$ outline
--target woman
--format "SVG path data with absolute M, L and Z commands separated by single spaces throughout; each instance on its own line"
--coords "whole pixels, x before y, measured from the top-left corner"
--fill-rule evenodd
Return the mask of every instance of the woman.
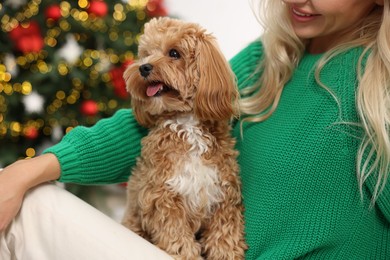
M 241 108 L 242 118 L 235 124 L 233 133 L 237 138 L 245 207 L 246 237 L 249 246 L 246 259 L 390 259 L 390 190 L 388 178 L 390 158 L 389 122 L 390 94 L 390 0 L 263 0 L 264 7 L 253 7 L 264 12 L 260 16 L 264 23 L 265 32 L 260 41 L 255 41 L 232 59 L 231 64 L 242 92 Z M 132 165 L 139 152 L 139 141 L 145 133 L 139 128 L 128 110 L 120 110 L 110 119 L 102 120 L 92 128 L 79 127 L 70 132 L 59 144 L 47 150 L 45 155 L 10 165 L 0 176 L 0 223 L 4 229 L 19 209 L 26 190 L 48 180 L 84 183 L 109 183 L 126 181 Z

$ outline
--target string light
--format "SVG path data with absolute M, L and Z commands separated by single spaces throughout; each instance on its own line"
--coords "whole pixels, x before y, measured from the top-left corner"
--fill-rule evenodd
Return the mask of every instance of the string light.
M 64 76 L 68 74 L 69 70 L 68 69 L 67 64 L 63 63 L 59 63 L 57 69 L 60 75 Z
M 108 107 L 111 109 L 116 109 L 118 105 L 118 102 L 115 100 L 111 99 L 108 103 Z
M 143 10 L 139 10 L 136 15 L 138 20 L 144 20 L 146 18 L 146 14 Z
M 114 11 L 113 16 L 114 20 L 121 22 L 125 20 L 126 19 L 126 15 L 124 11 L 123 5 L 121 4 L 116 4 L 114 7 Z
M 103 73 L 101 77 L 102 81 L 107 83 L 108 82 L 112 79 L 111 78 L 109 74 L 107 73 Z
M 64 31 L 69 31 L 71 29 L 71 25 L 65 20 L 61 20 L 59 24 L 60 28 Z
M 63 1 L 60 3 L 61 15 L 66 18 L 69 16 L 70 12 L 71 5 L 66 1 Z
M 55 38 L 51 37 L 45 37 L 45 44 L 51 47 L 55 47 L 57 44 L 57 40 Z
M 10 125 L 11 130 L 15 133 L 20 133 L 21 131 L 21 124 L 18 122 L 12 121 Z
M 61 100 L 65 99 L 66 96 L 64 91 L 60 90 L 61 91 L 57 91 L 56 96 L 57 99 Z
M 28 148 L 26 151 L 26 156 L 30 158 L 34 157 L 36 153 L 35 149 L 33 148 Z
M 149 0 L 129 0 L 129 4 L 132 8 L 137 9 L 144 9 L 148 1 Z
M 67 133 L 73 129 L 75 127 L 68 127 L 65 129 L 65 133 Z
M 6 95 L 10 95 L 9 96 L 13 94 L 13 88 L 11 84 L 5 83 L 7 84 L 3 84 L 4 88 L 3 91 Z
M 115 31 L 111 31 L 109 34 L 109 36 L 110 40 L 114 42 L 115 41 L 118 39 L 118 33 Z
M 44 130 L 42 130 L 44 135 L 49 136 L 50 136 L 52 132 L 52 128 L 47 126 L 42 129 Z
M 86 0 L 79 0 L 78 2 L 78 6 L 81 8 L 86 8 L 88 5 L 88 1 Z
M 22 84 L 22 91 L 21 89 L 22 94 L 26 95 L 30 94 L 32 90 L 32 86 L 30 82 L 26 81 L 25 80 Z
M 119 59 L 118 55 L 114 54 L 110 55 L 109 54 L 109 59 L 111 63 L 115 64 L 119 62 Z
M 11 79 L 12 78 L 10 73 L 8 72 L 7 71 L 5 65 L 1 64 L 0 65 L 0 83 L 3 82 L 9 82 Z

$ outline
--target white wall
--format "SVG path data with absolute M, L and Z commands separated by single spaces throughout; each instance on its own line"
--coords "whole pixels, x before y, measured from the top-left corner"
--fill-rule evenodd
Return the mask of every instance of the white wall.
M 165 4 L 168 10 L 169 16 L 175 16 L 183 20 L 197 23 L 201 25 L 214 35 L 218 40 L 220 46 L 227 59 L 231 58 L 239 51 L 249 43 L 261 35 L 262 30 L 254 15 L 251 10 L 248 0 L 165 0 Z

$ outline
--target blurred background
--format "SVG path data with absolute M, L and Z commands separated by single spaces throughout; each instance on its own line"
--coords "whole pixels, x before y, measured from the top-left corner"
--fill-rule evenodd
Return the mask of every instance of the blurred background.
M 259 37 L 262 31 L 260 26 L 252 12 L 250 2 L 250 0 L 243 0 L 239 1 L 235 0 L 165 0 L 166 7 L 170 16 L 174 16 L 184 20 L 199 23 L 214 35 L 218 40 L 221 48 L 227 59 L 231 58 L 236 54 L 250 42 Z
M 73 0 L 64 1 L 44 0 L 5 0 L 0 3 L 0 168 L 22 158 L 34 157 L 39 154 L 47 147 L 59 142 L 66 133 L 78 125 L 92 125 L 102 118 L 110 116 L 118 109 L 129 106 L 129 101 L 122 75 L 126 66 L 136 59 L 138 38 L 145 23 L 153 17 L 170 16 L 201 24 L 218 39 L 221 49 L 228 59 L 232 58 L 237 52 L 261 34 L 261 29 L 247 1 L 223 0 Z M 66 188 L 78 196 L 117 220 L 121 219 L 125 198 L 125 185 L 85 186 L 66 184 Z

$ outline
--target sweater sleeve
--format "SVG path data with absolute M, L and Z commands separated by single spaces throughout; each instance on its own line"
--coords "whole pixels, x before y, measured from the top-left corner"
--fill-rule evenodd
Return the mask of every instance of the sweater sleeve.
M 139 126 L 129 109 L 120 109 L 112 117 L 101 120 L 92 127 L 87 127 L 79 126 L 70 131 L 60 142 L 52 147 L 45 150 L 44 153 L 54 153 L 60 162 L 61 170 L 60 182 L 71 182 L 81 184 L 105 184 L 123 182 L 127 181 L 131 168 L 135 164 L 136 158 L 140 153 L 140 140 L 146 135 L 147 130 Z

